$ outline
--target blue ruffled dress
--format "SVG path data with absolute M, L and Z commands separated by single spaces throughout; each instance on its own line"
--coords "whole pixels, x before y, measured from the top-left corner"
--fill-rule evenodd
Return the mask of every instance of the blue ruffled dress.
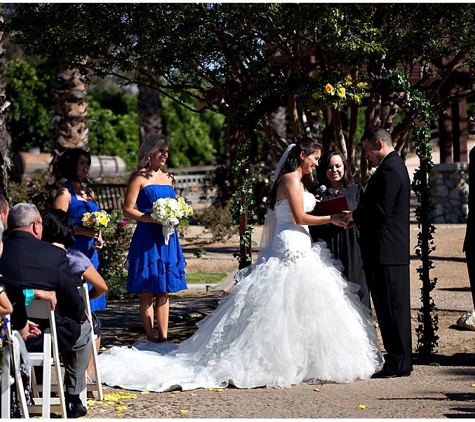
M 134 294 L 147 293 L 160 293 L 175 292 L 187 289 L 185 274 L 186 263 L 176 230 L 170 237 L 168 245 L 165 244 L 161 224 L 138 222 L 132 238 L 127 260 L 128 268 L 127 291 Z M 160 198 L 169 197 L 176 198 L 176 193 L 171 185 L 148 185 L 139 191 L 137 199 L 138 210 L 147 214 L 151 212 L 153 203 Z
M 71 202 L 68 209 L 68 213 L 75 228 L 76 227 L 83 227 L 82 218 L 85 212 L 93 212 L 101 210 L 99 206 L 94 200 L 86 201 L 78 199 L 73 187 L 69 181 L 66 181 L 65 186 L 71 194 Z M 96 269 L 100 274 L 100 266 L 98 252 L 94 247 L 94 239 L 84 235 L 75 235 L 75 243 L 69 247 L 71 249 L 75 249 L 80 251 L 90 259 Z M 94 311 L 100 310 L 106 308 L 106 295 L 104 294 L 99 297 L 90 300 L 91 310 Z M 93 287 L 88 283 L 89 290 Z

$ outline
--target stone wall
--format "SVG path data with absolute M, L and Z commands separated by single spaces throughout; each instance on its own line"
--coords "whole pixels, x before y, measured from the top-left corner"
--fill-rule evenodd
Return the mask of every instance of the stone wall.
M 445 223 L 458 224 L 466 223 L 468 214 L 468 196 L 469 192 L 468 177 L 468 163 L 458 162 L 454 163 L 442 163 L 434 166 L 432 175 L 430 180 L 432 184 L 432 202 L 435 208 L 429 216 L 429 221 L 434 224 L 441 224 Z

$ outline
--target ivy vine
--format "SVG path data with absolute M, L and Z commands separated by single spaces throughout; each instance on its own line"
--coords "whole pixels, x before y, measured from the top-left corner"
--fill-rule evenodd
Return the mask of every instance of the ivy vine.
M 412 185 L 412 189 L 418 199 L 418 204 L 415 210 L 416 221 L 420 230 L 417 236 L 418 241 L 415 250 L 416 254 L 421 259 L 421 264 L 417 271 L 422 282 L 421 293 L 421 307 L 418 313 L 418 320 L 419 324 L 416 330 L 418 340 L 416 350 L 421 356 L 430 356 L 438 346 L 438 318 L 434 301 L 431 294 L 437 283 L 437 278 L 431 278 L 430 272 L 434 267 L 433 262 L 430 258 L 430 254 L 436 249 L 434 242 L 435 227 L 429 222 L 429 214 L 433 209 L 431 191 L 432 185 L 430 181 L 433 169 L 430 127 L 436 118 L 430 102 L 424 98 L 423 94 L 418 90 L 412 89 L 403 72 L 398 70 L 389 71 L 388 77 L 385 81 L 381 81 L 385 86 L 387 90 L 393 92 L 392 99 L 405 110 L 408 117 L 412 119 L 412 132 L 414 140 L 414 147 L 420 163 L 414 174 Z M 403 92 L 402 97 L 397 93 Z
M 236 181 L 236 186 L 234 196 L 234 204 L 232 211 L 233 223 L 239 226 L 241 230 L 240 235 L 240 244 L 239 267 L 243 268 L 251 264 L 251 249 L 252 234 L 254 230 L 252 226 L 248 221 L 249 211 L 252 209 L 254 201 L 253 186 L 251 176 L 249 161 L 249 153 L 251 141 L 250 137 L 245 137 L 243 141 L 236 146 L 232 167 L 233 172 L 233 176 Z M 241 224 L 241 218 L 245 218 L 245 225 Z

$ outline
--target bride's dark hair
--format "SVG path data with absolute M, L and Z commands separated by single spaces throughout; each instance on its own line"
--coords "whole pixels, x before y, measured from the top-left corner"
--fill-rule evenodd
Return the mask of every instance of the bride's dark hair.
M 318 150 L 322 150 L 321 144 L 316 140 L 310 137 L 297 137 L 294 141 L 295 146 L 290 151 L 287 158 L 274 181 L 269 197 L 269 207 L 273 209 L 276 201 L 276 197 L 277 187 L 285 174 L 295 171 L 299 166 L 302 160 L 299 153 L 303 152 L 306 157 Z

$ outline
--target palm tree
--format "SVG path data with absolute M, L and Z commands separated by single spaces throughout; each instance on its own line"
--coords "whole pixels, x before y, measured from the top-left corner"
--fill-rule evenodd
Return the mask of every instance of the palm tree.
M 7 197 L 7 187 L 8 177 L 7 172 L 11 165 L 11 162 L 8 156 L 11 140 L 6 128 L 5 119 L 5 111 L 9 104 L 6 98 L 6 62 L 5 51 L 3 48 L 4 26 L 4 12 L 2 7 L 0 5 L 0 189 L 0 193 Z
M 87 120 L 87 87 L 85 79 L 78 69 L 63 69 L 59 67 L 56 72 L 55 79 L 52 84 L 52 94 L 56 104 L 56 110 L 53 120 L 53 132 L 55 148 L 54 148 L 52 164 L 52 173 L 58 181 L 59 177 L 57 170 L 57 161 L 59 157 L 66 149 L 73 148 L 80 148 L 89 151 Z
M 158 91 L 154 89 L 141 85 L 139 85 L 138 102 L 138 111 L 140 134 L 140 144 L 149 136 L 153 134 L 162 134 L 163 130 L 162 115 L 162 106 Z

